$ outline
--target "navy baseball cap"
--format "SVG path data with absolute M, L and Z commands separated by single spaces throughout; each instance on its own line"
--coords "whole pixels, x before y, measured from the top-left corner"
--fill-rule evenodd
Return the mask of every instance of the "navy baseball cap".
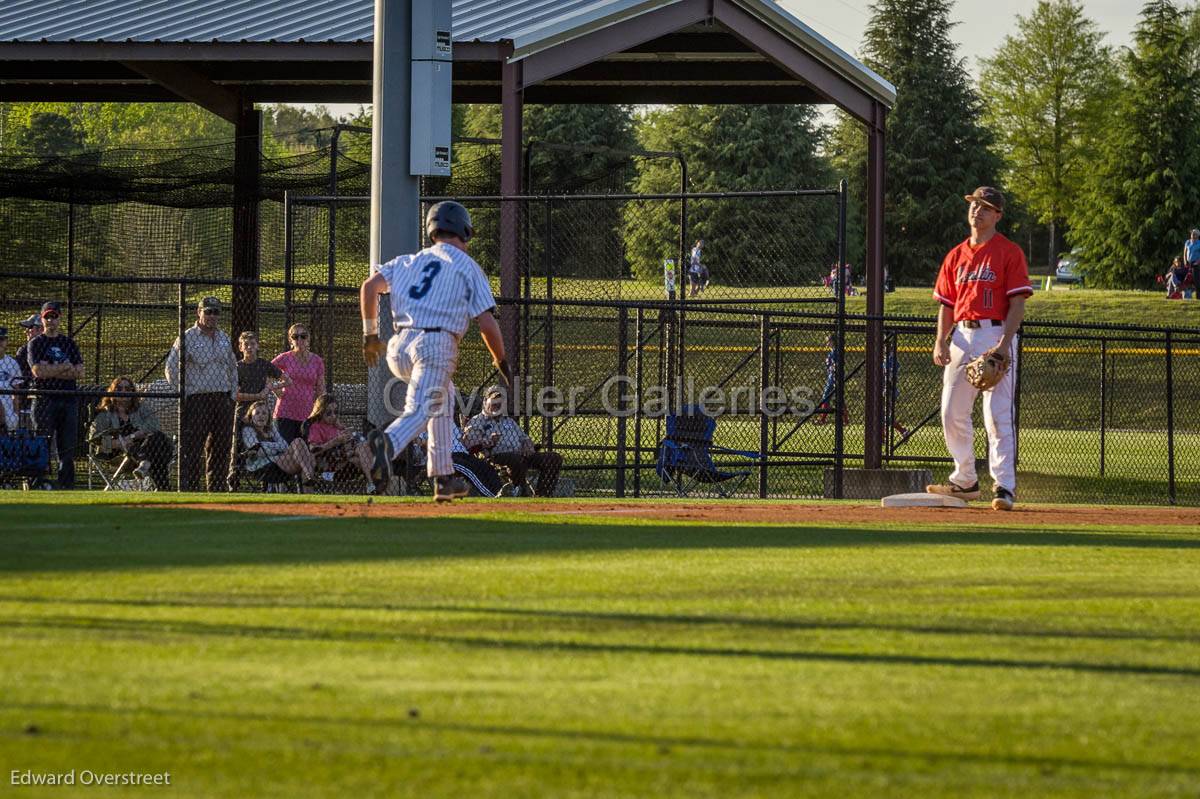
M 8 339 L 8 331 L 7 327 L 0 326 L 0 339 Z
M 42 316 L 49 312 L 53 312 L 61 315 L 62 311 L 61 304 L 57 301 L 48 301 L 42 306 L 41 313 Z
M 31 329 L 37 327 L 43 327 L 41 319 L 38 314 L 34 314 L 26 319 L 19 322 L 19 326 L 27 329 Z

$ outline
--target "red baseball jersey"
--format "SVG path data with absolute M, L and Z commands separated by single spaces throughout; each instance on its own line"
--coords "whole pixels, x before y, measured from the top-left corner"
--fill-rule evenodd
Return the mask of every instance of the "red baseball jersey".
M 1010 297 L 1020 294 L 1032 294 L 1033 290 L 1029 280 L 1026 258 L 1020 247 L 999 233 L 995 233 L 986 243 L 972 247 L 969 237 L 950 251 L 944 259 L 936 281 L 933 295 L 941 304 L 954 309 L 954 321 L 985 319 L 1004 320 L 1007 316 Z

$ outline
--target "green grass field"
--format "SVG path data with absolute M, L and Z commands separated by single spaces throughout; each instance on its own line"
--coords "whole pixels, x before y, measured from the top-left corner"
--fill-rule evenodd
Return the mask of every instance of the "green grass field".
M 6 495 L 0 532 L 0 756 L 6 788 L 12 771 L 171 772 L 171 788 L 85 789 L 88 796 L 134 796 L 164 790 L 179 797 L 360 796 L 483 797 L 712 796 L 1114 797 L 1193 796 L 1200 792 L 1200 718 L 1194 708 L 1200 677 L 1200 532 L 1195 528 L 1032 526 L 1018 514 L 967 513 L 936 520 L 835 524 L 806 518 L 803 506 L 789 525 L 666 523 L 623 516 L 498 513 L 496 504 L 477 504 L 478 516 L 398 520 L 363 518 L 366 507 L 343 499 L 341 519 L 122 506 L 129 495 Z M 19 796 L 79 795 L 61 788 L 22 788 Z

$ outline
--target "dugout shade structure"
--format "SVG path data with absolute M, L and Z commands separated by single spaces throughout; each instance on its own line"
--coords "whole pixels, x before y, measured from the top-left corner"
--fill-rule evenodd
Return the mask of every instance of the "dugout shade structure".
M 522 195 L 522 104 L 527 103 L 634 103 L 835 104 L 861 122 L 869 143 L 866 275 L 868 311 L 864 466 L 878 468 L 882 457 L 883 256 L 884 136 L 887 113 L 896 100 L 894 87 L 770 0 L 453 0 L 453 96 L 455 103 L 497 103 L 502 106 L 501 195 Z M 0 101 L 186 101 L 196 103 L 235 124 L 232 279 L 258 280 L 261 117 L 255 102 L 370 102 L 375 0 L 322 3 L 288 0 L 229 3 L 225 0 L 187 0 L 152 4 L 131 0 L 12 0 L 0 6 Z M 519 226 L 514 206 L 502 206 L 501 295 L 519 296 Z M 245 286 L 233 294 L 233 327 L 253 327 L 256 294 Z M 380 0 L 403 14 L 408 0 Z M 511 343 L 518 333 L 511 326 L 504 331 Z

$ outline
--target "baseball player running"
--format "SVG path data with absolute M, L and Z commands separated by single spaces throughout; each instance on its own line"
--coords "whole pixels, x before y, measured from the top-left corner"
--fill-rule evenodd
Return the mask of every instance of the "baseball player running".
M 1016 482 L 1014 455 L 1013 398 L 1015 343 L 1024 314 L 1026 298 L 1032 291 L 1023 250 L 995 229 L 1003 215 L 1005 200 L 1000 190 L 982 186 L 966 197 L 971 235 L 948 253 L 942 263 L 933 294 L 941 305 L 932 357 L 935 364 L 944 367 L 941 412 L 945 441 L 955 464 L 947 484 L 927 486 L 927 491 L 973 501 L 981 496 L 975 468 L 971 414 L 979 390 L 967 380 L 967 365 L 980 356 L 997 353 L 1011 366 L 995 386 L 983 392 L 984 419 L 989 439 L 989 464 L 994 483 L 992 509 L 1010 511 L 1014 505 Z
M 494 315 L 495 301 L 483 270 L 466 252 L 474 230 L 467 210 L 459 203 L 448 201 L 434 204 L 426 215 L 425 230 L 433 245 L 414 254 L 402 255 L 380 266 L 361 286 L 360 303 L 364 335 L 363 352 L 368 366 L 374 366 L 385 349 L 378 336 L 378 296 L 389 293 L 396 334 L 386 347 L 386 359 L 392 374 L 408 383 L 404 412 L 371 441 L 374 454 L 373 478 L 377 485 L 388 483 L 393 452 L 401 451 L 424 430 L 428 431 L 427 472 L 434 484 L 434 497 L 439 503 L 468 495 L 468 484 L 454 473 L 452 455 L 454 432 L 452 379 L 457 363 L 459 342 L 473 318 L 501 376 L 511 385 L 511 376 L 499 327 Z

